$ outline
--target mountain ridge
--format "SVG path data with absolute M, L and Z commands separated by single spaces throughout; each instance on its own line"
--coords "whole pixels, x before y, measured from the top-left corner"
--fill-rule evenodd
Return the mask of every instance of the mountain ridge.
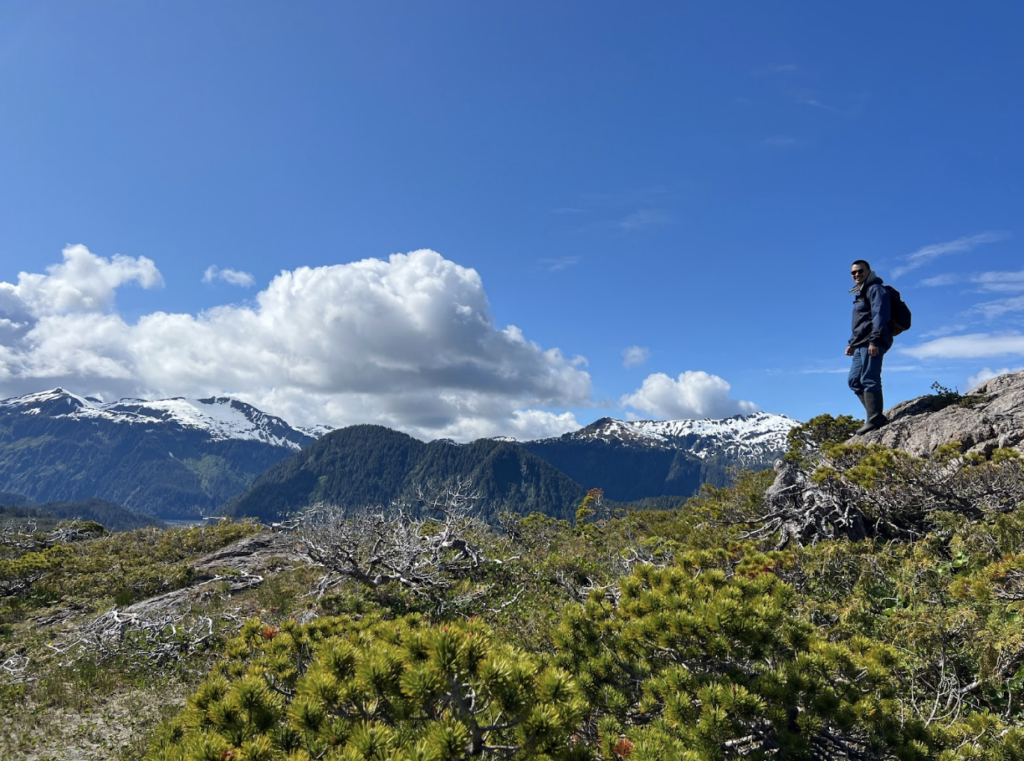
M 542 512 L 561 518 L 570 518 L 587 490 L 548 463 L 514 443 L 483 438 L 457 447 L 444 439 L 426 443 L 398 431 L 381 426 L 364 424 L 335 430 L 302 451 L 268 469 L 248 489 L 224 505 L 219 512 L 233 517 L 252 516 L 268 522 L 278 520 L 319 501 L 350 509 L 385 507 L 397 502 L 415 506 L 420 488 L 427 491 L 457 480 L 467 482 L 481 498 L 481 516 L 493 521 L 505 509 L 521 512 Z
M 723 487 L 728 483 L 734 468 L 765 469 L 787 449 L 787 434 L 799 422 L 785 416 L 759 412 L 717 420 L 625 421 L 603 418 L 577 431 L 546 439 L 524 442 L 523 446 L 578 482 L 603 489 L 606 497 L 615 501 L 628 502 L 655 496 L 691 496 L 705 483 Z
M 249 404 L 230 397 L 213 397 L 194 399 L 178 397 L 156 400 L 127 398 L 107 403 L 92 397 L 79 396 L 60 387 L 46 391 L 0 400 L 0 411 L 13 410 L 28 414 L 47 414 L 52 417 L 77 417 L 83 419 L 106 419 L 114 423 L 137 424 L 168 423 L 209 432 L 212 440 L 255 440 L 275 446 L 284 446 L 297 451 L 317 438 L 322 425 L 310 430 L 292 426 L 281 418 L 264 412 Z
M 0 401 L 0 490 L 23 494 L 37 503 L 100 498 L 138 513 L 171 519 L 193 518 L 224 509 L 241 516 L 239 504 L 255 504 L 253 516 L 277 517 L 281 511 L 269 508 L 269 494 L 257 499 L 242 496 L 270 468 L 301 453 L 333 432 L 326 426 L 300 428 L 238 400 L 222 396 L 194 399 L 179 397 L 159 400 L 129 399 L 107 402 L 57 388 Z M 785 435 L 797 422 L 783 416 L 757 413 L 718 420 L 628 421 L 604 418 L 562 436 L 522 442 L 502 436 L 460 444 L 443 438 L 430 443 L 393 431 L 403 443 L 392 452 L 399 460 L 391 463 L 352 451 L 337 461 L 341 471 L 332 473 L 311 464 L 300 474 L 278 475 L 298 490 L 294 494 L 281 483 L 269 487 L 289 512 L 303 499 L 345 501 L 357 493 L 366 506 L 408 497 L 414 489 L 411 479 L 475 478 L 502 508 L 570 515 L 564 500 L 579 498 L 589 488 L 602 488 L 609 500 L 624 502 L 660 496 L 690 496 L 704 484 L 726 485 L 733 467 L 764 468 L 786 448 Z M 365 441 L 372 427 L 350 426 L 349 439 Z M 304 483 L 313 468 L 318 483 Z
M 574 440 L 617 440 L 627 444 L 657 446 L 676 449 L 685 448 L 697 457 L 704 457 L 710 454 L 709 440 L 734 440 L 731 445 L 740 456 L 753 456 L 760 460 L 764 451 L 776 451 L 784 444 L 786 433 L 800 423 L 786 416 L 761 412 L 718 419 L 641 420 L 624 421 L 609 417 L 602 418 L 576 431 L 545 439 L 532 440 L 528 443 Z
M 127 399 L 109 403 L 56 389 L 0 400 L 0 490 L 24 495 L 36 503 L 74 502 L 98 497 L 140 514 L 172 519 L 193 518 L 206 514 L 243 489 L 270 466 L 316 440 L 315 436 L 237 400 L 220 396 L 196 401 L 180 398 L 154 401 Z

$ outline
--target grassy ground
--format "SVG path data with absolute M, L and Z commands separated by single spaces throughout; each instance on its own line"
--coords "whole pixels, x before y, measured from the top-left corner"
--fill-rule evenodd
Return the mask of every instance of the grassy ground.
M 258 525 L 231 524 L 226 526 L 130 532 L 76 542 L 32 583 L 29 591 L 0 598 L 0 756 L 4 761 L 125 761 L 142 757 L 153 728 L 184 705 L 185 698 L 205 674 L 224 641 L 234 635 L 245 619 L 256 614 L 268 621 L 287 619 L 311 604 L 306 596 L 316 574 L 273 544 L 248 557 L 220 559 L 215 551 L 247 537 L 265 538 Z M 125 627 L 115 636 L 97 630 L 97 622 L 116 608 L 126 618 L 144 600 L 162 597 L 168 600 L 166 609 L 156 612 L 148 607 L 140 620 L 152 624 L 146 631 Z M 7 548 L 0 556 L 0 583 L 24 572 L 26 551 Z M 196 634 L 204 635 L 197 647 Z
M 104 675 L 100 685 L 70 668 L 67 675 L 51 674 L 37 687 L 28 689 L 18 700 L 5 703 L 0 724 L 0 756 L 6 759 L 22 759 L 26 761 L 123 760 L 141 758 L 146 746 L 146 738 L 159 722 L 176 712 L 182 706 L 190 684 L 175 679 L 163 677 L 124 685 L 105 669 L 98 669 Z

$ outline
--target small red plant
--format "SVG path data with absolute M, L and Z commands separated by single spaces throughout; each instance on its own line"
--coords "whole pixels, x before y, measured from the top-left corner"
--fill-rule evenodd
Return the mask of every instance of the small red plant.
M 635 743 L 624 737 L 619 739 L 617 743 L 613 747 L 613 751 L 618 759 L 626 759 L 631 755 Z

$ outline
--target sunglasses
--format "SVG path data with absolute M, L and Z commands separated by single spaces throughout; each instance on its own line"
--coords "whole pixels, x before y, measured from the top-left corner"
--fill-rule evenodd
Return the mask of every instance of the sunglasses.
M 860 274 L 866 274 L 868 270 L 864 269 L 854 269 L 856 270 L 851 270 L 851 274 L 852 276 L 856 276 Z

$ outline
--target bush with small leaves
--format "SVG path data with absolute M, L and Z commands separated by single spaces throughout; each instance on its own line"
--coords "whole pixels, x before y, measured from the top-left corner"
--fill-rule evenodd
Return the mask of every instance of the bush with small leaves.
M 784 458 L 804 467 L 809 466 L 817 454 L 830 446 L 846 441 L 854 434 L 863 422 L 848 415 L 835 416 L 824 414 L 815 417 L 805 423 L 793 427 L 787 434 L 789 449 Z
M 0 559 L 0 598 L 15 595 L 22 595 L 26 593 L 49 572 L 60 567 L 70 554 L 69 548 L 63 544 L 41 550 L 25 552 L 16 558 Z
M 829 448 L 823 465 L 812 476 L 819 485 L 841 484 L 854 489 L 853 498 L 858 499 L 872 536 L 900 539 L 921 538 L 934 527 L 932 516 L 939 512 L 957 514 L 976 520 L 991 514 L 1013 512 L 1024 500 L 1024 459 L 1017 450 L 997 449 L 987 458 L 979 453 L 963 453 L 958 441 L 940 446 L 931 457 L 919 457 L 880 445 L 837 445 Z
M 227 758 L 343 759 L 349 761 L 396 759 L 449 761 L 472 758 L 569 759 L 586 757 L 583 748 L 569 741 L 587 708 L 571 675 L 495 639 L 485 625 L 474 621 L 431 626 L 415 615 L 398 620 L 325 618 L 303 625 L 268 626 L 255 619 L 246 623 L 239 637 L 228 645 L 228 658 L 189 700 L 187 711 L 162 728 L 147 758 L 151 761 L 221 761 Z
M 847 644 L 825 641 L 797 615 L 795 590 L 771 572 L 787 558 L 781 554 L 730 558 L 726 551 L 684 554 L 674 568 L 641 567 L 622 582 L 619 600 L 595 596 L 584 605 L 570 607 L 558 635 L 559 664 L 576 675 L 592 706 L 586 736 L 608 761 L 622 757 L 616 747 L 623 735 L 631 741 L 630 761 L 671 758 L 701 761 L 728 758 L 927 758 L 928 749 L 922 725 L 900 721 L 890 673 L 898 661 L 894 651 L 862 637 Z
M 950 389 L 937 381 L 932 384 L 931 389 L 933 393 L 925 398 L 928 402 L 931 411 L 938 411 L 953 405 L 964 407 L 973 407 L 989 402 L 991 397 L 979 394 L 962 395 L 957 389 Z

